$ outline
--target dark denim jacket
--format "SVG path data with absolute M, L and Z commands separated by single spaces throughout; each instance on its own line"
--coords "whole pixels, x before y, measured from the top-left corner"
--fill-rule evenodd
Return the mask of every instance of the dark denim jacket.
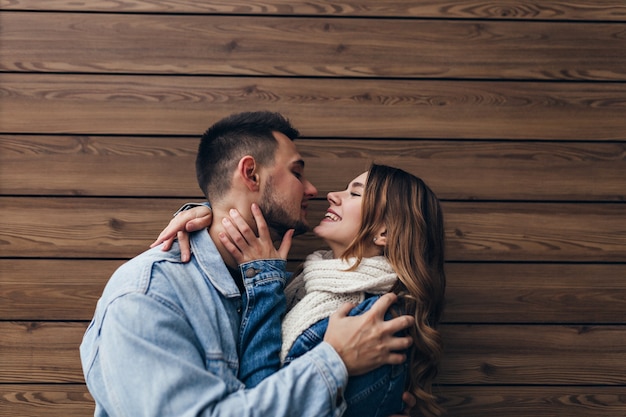
M 408 370 L 408 362 L 398 365 L 386 365 L 378 368 L 366 374 L 349 378 L 347 387 L 344 397 L 348 407 L 343 416 L 358 417 L 384 417 L 403 412 L 404 405 L 401 397 L 405 389 L 405 382 Z M 326 318 L 316 323 L 306 330 L 298 337 L 292 346 L 285 362 L 287 364 L 314 348 L 322 341 L 330 319 Z M 375 295 L 369 297 L 351 311 L 348 315 L 353 316 L 362 314 L 369 309 L 380 296 Z M 386 313 L 386 319 L 392 318 L 390 313 Z
M 280 369 L 277 363 L 281 346 L 280 327 L 284 312 L 284 282 L 277 280 L 259 282 L 247 282 L 243 302 L 259 309 L 256 314 L 244 319 L 247 328 L 242 330 L 242 340 L 248 340 L 248 344 L 242 347 L 241 362 L 246 371 L 246 376 L 240 375 L 240 379 L 249 387 L 254 387 L 265 378 Z M 403 413 L 404 405 L 401 397 L 405 389 L 405 382 L 408 371 L 408 364 L 406 362 L 400 365 L 388 365 L 380 367 L 366 374 L 349 378 L 347 387 L 343 395 L 348 407 L 343 417 L 386 417 L 393 414 Z M 319 321 L 304 331 L 296 340 L 291 348 L 285 361 L 286 365 L 313 349 L 321 343 L 328 325 L 328 318 Z M 359 315 L 370 309 L 380 296 L 372 295 L 352 310 L 349 315 Z M 392 315 L 388 312 L 385 319 L 390 319 Z M 253 307 L 248 307 L 246 311 L 251 312 Z M 262 316 L 259 310 L 266 312 Z M 268 314 L 272 310 L 275 314 Z

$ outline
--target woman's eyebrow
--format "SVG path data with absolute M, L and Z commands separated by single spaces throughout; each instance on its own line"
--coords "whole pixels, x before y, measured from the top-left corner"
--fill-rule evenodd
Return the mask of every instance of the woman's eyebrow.
M 356 188 L 363 188 L 364 186 L 365 185 L 359 182 L 354 182 L 350 184 L 351 187 Z

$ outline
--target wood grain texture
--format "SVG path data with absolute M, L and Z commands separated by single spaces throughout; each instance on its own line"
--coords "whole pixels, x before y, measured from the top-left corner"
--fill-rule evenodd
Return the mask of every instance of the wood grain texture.
M 22 136 L 0 135 L 0 193 L 12 195 L 144 196 L 162 196 L 179 197 L 192 196 L 200 200 L 204 199 L 195 177 L 195 162 L 199 139 L 169 137 L 165 138 L 58 136 Z
M 576 205 L 539 203 L 535 204 L 513 203 L 490 204 L 472 203 L 450 203 L 443 205 L 446 221 L 446 238 L 451 260 L 482 260 L 501 261 L 508 260 L 527 261 L 531 260 L 556 261 L 576 260 L 580 262 L 589 261 L 624 262 L 626 258 L 626 217 L 623 205 Z
M 626 80 L 626 39 L 623 26 L 603 23 L 507 22 L 445 21 L 435 20 L 377 20 L 376 25 L 366 19 L 260 17 L 253 20 L 244 16 L 136 15 L 47 13 L 42 16 L 26 12 L 9 14 L 2 19 L 3 47 L 0 51 L 0 71 L 48 72 L 234 75 L 263 76 L 368 77 L 559 80 Z
M 626 99 L 626 84 L 545 83 L 529 82 L 321 79 L 167 77 L 0 73 L 0 124 L 5 133 L 40 133 L 176 135 L 200 135 L 215 120 L 239 111 L 266 109 L 280 112 L 289 117 L 305 136 L 368 138 L 425 138 L 575 140 L 624 140 L 626 129 L 624 106 Z
M 0 322 L 0 332 L 3 336 L 0 340 L 0 383 L 79 383 L 84 382 L 79 355 L 79 346 L 88 323 L 82 322 L 6 322 Z
M 490 387 L 487 394 L 484 387 L 438 386 L 434 389 L 443 399 L 443 405 L 450 411 L 447 415 L 457 417 L 474 417 L 478 415 L 486 417 L 535 417 L 539 415 L 581 417 L 595 416 L 622 417 L 625 405 L 622 387 Z M 27 385 L 11 384 L 2 384 L 0 388 L 0 417 L 88 417 L 93 416 L 93 400 L 84 385 L 76 384 L 68 384 L 60 386 L 40 384 Z
M 392 165 L 406 170 L 424 179 L 441 199 L 474 200 L 626 201 L 626 143 L 560 142 L 465 141 L 391 140 L 387 139 L 351 140 L 303 138 L 295 141 L 307 164 L 306 174 L 318 188 L 318 196 L 323 197 L 329 192 L 343 189 L 348 181 L 366 169 L 371 161 Z M 195 177 L 195 158 L 199 139 L 190 137 L 121 137 L 0 135 L 0 193 L 7 195 L 38 195 L 184 197 L 203 199 Z
M 448 263 L 446 267 L 447 280 L 446 297 L 446 305 L 443 317 L 445 322 L 483 323 L 576 323 L 580 324 L 601 323 L 623 323 L 626 318 L 626 264 L 553 264 L 479 263 Z
M 459 384 L 480 385 L 484 384 L 509 385 L 541 384 L 550 385 L 624 385 L 626 381 L 626 353 L 623 348 L 626 338 L 626 329 L 622 326 L 598 325 L 588 326 L 540 325 L 448 325 L 441 325 L 445 348 L 443 367 L 438 382 L 444 384 Z M 79 383 L 84 380 L 77 351 L 88 323 L 82 322 L 0 322 L 0 329 L 5 337 L 0 342 L 0 353 L 3 359 L 0 363 L 0 383 Z
M 626 21 L 626 5 L 620 0 L 596 0 L 532 1 L 509 1 L 504 3 L 469 0 L 433 0 L 416 2 L 412 0 L 393 0 L 382 2 L 378 0 L 347 0 L 333 1 L 317 0 L 304 2 L 285 0 L 267 0 L 260 2 L 229 0 L 213 0 L 209 2 L 182 0 L 97 0 L 87 1 L 65 0 L 0 0 L 0 7 L 5 10 L 60 11 L 94 11 L 124 13 L 128 12 L 221 14 L 262 15 L 306 15 L 372 17 L 399 17 L 403 18 L 418 17 L 441 18 L 485 19 L 564 20 L 593 20 Z
M 296 143 L 307 164 L 306 175 L 320 190 L 309 215 L 312 223 L 318 222 L 327 206 L 323 197 L 366 169 L 371 161 L 400 167 L 425 179 L 443 201 L 446 220 L 448 288 L 442 330 L 445 344 L 444 365 L 436 386 L 451 417 L 623 417 L 626 413 L 626 121 L 626 3 L 622 0 L 580 0 L 487 2 L 472 0 L 317 0 L 204 0 L 0 0 L 0 373 L 0 417 L 76 417 L 93 415 L 93 402 L 84 385 L 77 348 L 105 283 L 119 264 L 145 250 L 181 202 L 201 200 L 193 168 L 200 133 L 219 118 L 239 111 L 269 109 L 288 115 L 304 136 Z M 323 242 L 309 233 L 297 239 L 288 264 L 291 269 Z
M 108 279 L 125 260 L 85 260 L 63 259 L 0 259 L 0 316 L 4 320 L 56 321 L 71 320 L 91 320 L 98 300 Z
M 5 417 L 92 417 L 94 413 L 94 401 L 84 384 L 65 384 L 61 385 L 45 384 L 0 384 L 0 416 Z
M 550 203 L 460 203 L 450 202 L 442 204 L 446 219 L 447 259 L 451 261 L 564 261 L 575 260 L 579 262 L 623 262 L 626 258 L 626 218 L 623 204 L 592 204 L 586 205 Z M 0 222 L 0 239 L 3 243 L 3 257 L 120 258 L 130 258 L 145 250 L 169 221 L 171 214 L 185 200 L 76 198 L 69 201 L 63 198 L 0 198 L 0 206 L 4 214 Z M 291 259 L 302 259 L 313 250 L 323 246 L 322 241 L 308 233 L 295 241 L 290 255 Z M 328 206 L 325 201 L 312 201 L 309 217 L 312 224 L 318 224 Z
M 622 417 L 626 408 L 626 401 L 623 394 L 623 387 L 595 387 L 591 386 L 579 387 L 566 386 L 562 387 L 545 386 L 541 387 L 525 386 L 506 387 L 498 386 L 493 387 L 451 386 L 440 386 L 435 389 L 444 399 L 443 404 L 448 410 L 448 416 L 459 417 L 526 417 L 549 416 L 586 417 L 592 416 Z
M 490 387 L 487 393 L 485 387 L 445 386 L 440 385 L 434 389 L 443 399 L 443 405 L 450 411 L 447 415 L 457 417 L 474 417 L 478 415 L 486 417 L 535 417 L 539 415 L 582 417 L 595 416 L 622 417 L 626 404 L 623 398 L 623 387 L 617 387 Z M 48 384 L 21 385 L 17 384 L 2 384 L 0 388 L 0 417 L 88 417 L 93 416 L 93 400 L 85 386 L 78 384 L 67 384 L 59 386 Z
M 573 385 L 624 385 L 626 381 L 626 329 L 623 325 L 609 326 L 512 325 L 447 325 L 441 329 L 445 345 L 445 358 L 442 363 L 440 383 L 455 384 Z
M 449 323 L 531 323 L 618 324 L 623 322 L 626 307 L 626 264 L 562 264 L 448 263 L 446 267 L 447 277 L 446 302 L 443 321 Z M 55 320 L 91 320 L 96 304 L 109 277 L 125 260 L 69 259 L 0 259 L 0 317 L 6 320 L 50 321 Z M 289 270 L 294 271 L 300 262 L 290 262 Z

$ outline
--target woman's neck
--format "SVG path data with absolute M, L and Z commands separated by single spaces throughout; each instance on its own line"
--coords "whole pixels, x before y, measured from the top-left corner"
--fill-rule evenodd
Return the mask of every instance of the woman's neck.
M 333 259 L 338 259 L 342 258 L 345 253 L 346 253 L 347 247 L 343 245 L 334 242 L 330 242 L 325 240 L 325 242 L 328 246 L 333 254 Z M 366 247 L 362 256 L 364 258 L 368 258 L 383 255 L 382 251 L 379 246 L 373 245 Z

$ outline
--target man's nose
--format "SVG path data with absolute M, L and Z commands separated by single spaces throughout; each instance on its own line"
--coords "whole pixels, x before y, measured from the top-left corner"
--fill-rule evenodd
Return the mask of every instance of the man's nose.
M 317 196 L 318 195 L 318 191 L 317 189 L 310 181 L 306 180 L 305 185 L 305 195 L 309 198 L 313 198 Z

